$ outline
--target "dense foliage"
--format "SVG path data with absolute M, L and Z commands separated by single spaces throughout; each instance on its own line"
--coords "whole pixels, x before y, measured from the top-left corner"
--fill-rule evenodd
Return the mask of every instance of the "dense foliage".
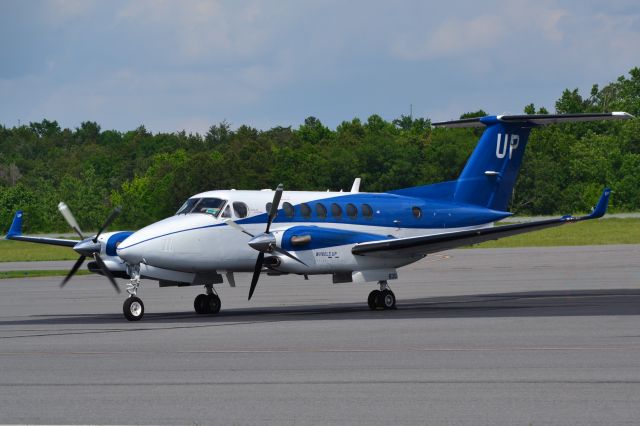
M 0 126 L 0 224 L 6 230 L 16 209 L 24 209 L 29 232 L 69 230 L 55 207 L 61 199 L 68 203 L 83 227 L 95 230 L 115 204 L 125 208 L 114 228 L 137 228 L 172 214 L 186 198 L 195 193 L 218 188 L 256 189 L 273 187 L 282 182 L 288 190 L 349 189 L 354 177 L 363 177 L 363 191 L 381 191 L 456 178 L 478 139 L 479 130 L 457 129 L 431 129 L 429 120 L 404 116 L 390 122 L 374 114 L 364 122 L 357 119 L 343 122 L 333 131 L 312 116 L 296 129 L 283 126 L 261 131 L 244 125 L 234 130 L 225 122 L 212 126 L 205 135 L 180 132 L 151 134 L 143 126 L 129 132 L 103 131 L 96 122 L 84 122 L 75 130 L 61 129 L 57 122 L 47 120 L 11 128 Z M 524 164 L 514 192 L 512 211 L 521 214 L 545 214 L 587 211 L 606 184 L 615 190 L 611 208 L 619 211 L 640 210 L 640 118 L 625 122 L 602 122 L 553 126 L 533 131 L 525 156 Z M 558 113 L 625 111 L 640 117 L 640 68 L 633 68 L 628 78 L 624 76 L 604 87 L 593 86 L 589 97 L 583 97 L 577 89 L 564 91 L 554 107 Z M 531 104 L 524 108 L 525 113 L 546 113 Z M 462 116 L 485 115 L 482 110 Z

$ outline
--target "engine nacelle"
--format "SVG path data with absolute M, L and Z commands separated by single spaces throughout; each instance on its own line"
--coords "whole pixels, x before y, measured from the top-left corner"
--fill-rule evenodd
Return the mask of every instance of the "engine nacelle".
M 288 251 L 310 250 L 341 246 L 371 241 L 377 241 L 390 238 L 389 236 L 346 230 L 331 228 L 326 228 L 315 226 L 296 226 L 283 231 L 278 237 L 280 247 Z

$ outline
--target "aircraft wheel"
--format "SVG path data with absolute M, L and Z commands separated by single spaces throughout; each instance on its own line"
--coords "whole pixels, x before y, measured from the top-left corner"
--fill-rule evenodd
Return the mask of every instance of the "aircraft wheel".
M 368 305 L 371 310 L 374 310 L 378 307 L 380 303 L 379 302 L 381 298 L 381 291 L 379 290 L 374 290 L 369 294 L 368 299 Z
M 194 300 L 194 308 L 196 313 L 199 314 L 203 314 L 207 313 L 207 295 L 203 294 L 199 294 Z
M 390 290 L 385 290 L 381 292 L 381 297 L 379 298 L 380 306 L 384 309 L 395 309 L 396 307 L 396 299 L 394 293 Z
M 123 305 L 123 312 L 126 319 L 130 321 L 136 321 L 141 320 L 144 314 L 144 305 L 141 299 L 134 296 L 126 299 Z
M 220 311 L 221 307 L 221 301 L 219 297 L 215 294 L 211 294 L 211 295 L 206 296 L 206 299 L 207 313 L 216 314 Z

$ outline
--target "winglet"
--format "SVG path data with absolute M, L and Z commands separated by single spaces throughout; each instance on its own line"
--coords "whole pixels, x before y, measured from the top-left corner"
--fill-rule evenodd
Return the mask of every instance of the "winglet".
M 8 239 L 13 236 L 21 235 L 22 233 L 22 220 L 23 212 L 22 210 L 18 210 L 15 214 L 12 223 L 8 232 L 5 238 Z
M 585 219 L 593 219 L 602 217 L 606 212 L 608 206 L 611 193 L 611 188 L 605 188 L 602 194 L 598 203 L 594 208 L 591 214 L 585 216 Z

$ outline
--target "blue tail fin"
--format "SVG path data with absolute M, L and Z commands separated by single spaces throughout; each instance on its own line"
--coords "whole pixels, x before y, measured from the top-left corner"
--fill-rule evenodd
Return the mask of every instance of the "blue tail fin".
M 521 166 L 524 153 L 531 129 L 530 125 L 522 123 L 507 124 L 499 121 L 497 117 L 485 117 L 480 121 L 487 126 L 476 147 L 456 182 L 453 201 L 481 206 L 496 210 L 507 210 L 517 176 Z
M 484 207 L 506 212 L 521 165 L 531 129 L 536 127 L 563 122 L 578 122 L 602 120 L 623 120 L 634 118 L 625 112 L 613 112 L 611 113 L 518 115 L 490 116 L 435 123 L 431 124 L 435 126 L 459 128 L 485 127 L 483 134 L 458 179 L 454 181 L 390 191 L 393 193 L 432 199 L 451 201 Z

